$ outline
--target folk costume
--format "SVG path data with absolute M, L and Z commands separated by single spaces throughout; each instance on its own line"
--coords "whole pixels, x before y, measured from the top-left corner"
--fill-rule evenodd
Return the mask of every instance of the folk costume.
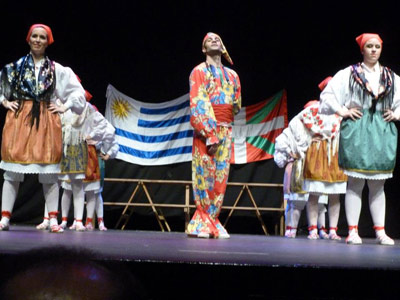
M 101 153 L 109 156 L 109 159 L 114 159 L 119 151 L 119 146 L 116 141 L 115 136 L 115 128 L 107 121 L 107 126 L 102 141 L 96 144 L 97 154 L 100 171 L 100 188 L 94 191 L 95 200 L 91 201 L 87 199 L 87 210 L 85 227 L 89 230 L 93 230 L 93 223 L 94 213 L 96 212 L 98 227 L 100 231 L 106 231 L 107 229 L 104 223 L 103 201 L 102 194 L 104 184 L 105 172 L 105 161 L 101 158 L 99 154 Z
M 283 186 L 284 198 L 286 202 L 285 217 L 285 237 L 292 238 L 296 238 L 301 213 L 306 205 L 309 195 L 307 192 L 302 189 L 304 179 L 303 175 L 304 159 L 293 157 L 289 154 L 298 153 L 298 146 L 295 142 L 292 132 L 289 127 L 284 129 L 282 133 L 277 137 L 275 147 L 274 160 L 279 167 L 285 167 Z M 318 227 L 321 238 L 325 239 L 329 238 L 325 228 L 326 224 L 325 223 L 326 204 L 328 204 L 328 195 L 320 195 L 318 201 Z M 296 161 L 295 168 L 301 167 L 297 170 L 293 170 L 293 163 Z M 301 129 L 302 128 L 301 124 L 299 124 Z
M 313 195 L 327 194 L 329 205 L 329 238 L 335 240 L 341 239 L 337 234 L 337 227 L 340 209 L 340 201 L 339 194 L 346 194 L 347 177 L 339 167 L 338 160 L 339 134 L 341 119 L 338 115 L 323 115 L 318 113 L 319 101 L 311 101 L 299 115 L 300 120 L 308 130 L 311 137 L 311 142 L 306 154 L 304 166 L 304 190 Z M 318 207 L 315 200 L 310 199 L 307 203 L 307 211 L 309 222 L 309 239 L 316 239 L 324 235 L 318 228 L 317 224 L 318 214 Z
M 319 101 L 309 101 L 301 112 L 290 121 L 289 125 L 276 140 L 276 147 L 274 157 L 275 161 L 279 167 L 283 167 L 287 164 L 286 168 L 292 168 L 292 171 L 287 176 L 288 170 L 285 171 L 285 178 L 291 175 L 289 195 L 294 193 L 294 196 L 306 193 L 312 195 L 307 198 L 307 210 L 309 221 L 309 234 L 308 238 L 313 239 L 322 238 L 326 238 L 325 228 L 319 227 L 317 223 L 320 210 L 317 203 L 319 202 L 320 196 L 325 194 L 329 195 L 329 222 L 330 226 L 329 239 L 339 240 L 340 238 L 336 233 L 340 207 L 339 194 L 346 192 L 346 177 L 338 166 L 337 154 L 340 123 L 341 119 L 337 115 L 325 116 L 318 114 Z M 288 206 L 289 210 L 294 210 L 296 216 L 301 208 L 294 205 L 289 198 Z M 326 79 L 318 86 L 323 90 L 328 80 Z M 289 225 L 292 234 L 292 229 L 297 230 Z M 295 169 L 289 165 L 295 165 Z M 300 176 L 296 175 L 298 172 Z
M 190 120 L 194 130 L 192 157 L 192 172 L 194 199 L 196 206 L 196 210 L 187 228 L 188 236 L 223 238 L 230 237 L 218 219 L 226 188 L 229 171 L 232 139 L 232 125 L 234 115 L 239 112 L 241 105 L 241 87 L 239 78 L 235 71 L 224 66 L 219 67 L 203 62 L 194 68 L 190 75 L 190 102 L 191 116 Z M 208 155 L 207 146 L 218 144 L 218 149 L 214 155 Z M 222 53 L 224 57 L 231 61 L 226 49 L 222 44 Z M 203 46 L 207 39 L 211 33 L 208 33 L 203 41 Z
M 100 190 L 100 170 L 98 162 L 97 152 L 95 146 L 98 142 L 102 141 L 107 131 L 108 121 L 88 102 L 82 115 L 66 114 L 63 115 L 62 120 L 64 125 L 63 136 L 64 147 L 62 163 L 61 166 L 62 170 L 59 179 L 62 180 L 62 186 L 64 190 L 62 201 L 63 226 L 65 225 L 69 210 L 71 195 L 71 191 L 74 198 L 74 214 L 75 222 L 70 228 L 78 231 L 82 231 L 86 230 L 82 222 L 84 206 L 85 191 L 87 201 L 95 203 L 95 191 Z
M 8 110 L 3 130 L 0 168 L 5 171 L 2 199 L 2 218 L 0 222 L 0 230 L 8 230 L 9 222 L 14 204 L 18 191 L 20 182 L 24 181 L 24 174 L 39 174 L 39 182 L 42 183 L 47 207 L 50 212 L 51 224 L 51 232 L 62 232 L 57 226 L 58 200 L 58 190 L 57 175 L 60 171 L 60 164 L 62 149 L 62 126 L 59 114 L 48 111 L 48 105 L 59 99 L 62 105 L 78 114 L 82 112 L 85 104 L 84 91 L 71 69 L 63 66 L 45 57 L 35 64 L 32 54 L 30 53 L 25 56 L 5 66 L 1 72 L 0 103 L 5 100 L 18 102 L 19 106 L 16 112 Z M 42 24 L 35 24 L 30 28 L 27 38 L 28 42 L 33 30 L 37 27 L 43 27 L 46 31 L 49 46 L 54 40 L 50 28 Z
M 338 72 L 329 83 L 327 87 L 320 95 L 321 105 L 319 111 L 326 114 L 332 114 L 343 108 L 349 109 L 358 108 L 363 113 L 362 117 L 354 121 L 349 118 L 342 121 L 340 133 L 339 154 L 339 165 L 349 177 L 345 203 L 347 221 L 349 225 L 349 235 L 346 241 L 351 244 L 359 244 L 363 242 L 358 234 L 358 225 L 361 208 L 361 195 L 366 180 L 369 187 L 369 204 L 378 243 L 388 245 L 394 244 L 393 240 L 387 236 L 384 229 L 385 217 L 385 204 L 384 183 L 386 179 L 391 178 L 395 166 L 397 146 L 397 130 L 394 122 L 386 122 L 383 118 L 383 114 L 386 109 L 392 110 L 398 116 L 400 111 L 399 77 L 390 69 L 381 65 L 377 62 L 373 68 L 369 68 L 363 63 L 352 65 Z M 361 34 L 356 40 L 362 52 L 366 42 L 372 38 L 377 39 L 382 46 L 382 39 L 376 34 Z

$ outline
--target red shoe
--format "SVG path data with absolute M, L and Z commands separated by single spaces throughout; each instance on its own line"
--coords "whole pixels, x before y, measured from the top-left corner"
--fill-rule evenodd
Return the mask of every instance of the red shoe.
M 63 230 L 62 226 L 58 225 L 54 225 L 50 226 L 50 232 L 53 233 L 62 233 L 64 232 L 64 228 Z

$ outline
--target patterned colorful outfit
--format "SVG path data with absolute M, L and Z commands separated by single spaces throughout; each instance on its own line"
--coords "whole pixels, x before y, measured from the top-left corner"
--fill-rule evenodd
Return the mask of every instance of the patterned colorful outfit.
M 327 203 L 328 197 L 320 197 L 329 194 L 342 194 L 346 192 L 346 184 L 347 178 L 339 168 L 338 163 L 337 153 L 339 137 L 339 131 L 341 118 L 336 115 L 322 115 L 318 114 L 319 101 L 310 101 L 303 110 L 290 121 L 289 125 L 276 140 L 274 159 L 277 165 L 282 168 L 286 165 L 284 183 L 284 190 L 288 201 L 287 210 L 288 212 L 286 237 L 295 237 L 300 212 L 304 207 L 304 201 L 308 201 L 307 193 L 320 195 L 318 202 L 321 204 Z M 330 225 L 337 224 L 337 219 L 339 215 L 330 215 Z M 296 167 L 302 176 L 297 176 L 296 172 L 291 171 L 293 162 L 295 161 Z M 317 205 L 320 207 L 311 207 L 315 210 L 319 210 L 318 216 L 321 215 L 321 205 Z M 291 155 L 298 156 L 298 159 L 294 160 Z M 317 228 L 317 223 L 310 226 Z M 336 225 L 331 229 L 336 231 Z M 336 205 L 336 198 L 333 205 Z M 300 185 L 296 182 L 300 180 Z M 292 176 L 292 180 L 288 179 Z M 321 221 L 320 232 L 321 236 Z
M 347 178 L 338 167 L 338 150 L 339 134 L 341 118 L 336 115 L 322 115 L 318 114 L 319 101 L 316 101 L 304 109 L 290 121 L 289 125 L 276 140 L 276 145 L 274 159 L 279 167 L 283 167 L 288 163 L 293 161 L 290 155 L 291 153 L 299 156 L 299 158 L 304 160 L 304 169 L 302 173 L 304 178 L 303 190 L 310 193 L 333 194 L 342 194 L 346 192 L 346 184 Z M 312 139 L 318 138 L 317 141 Z
M 109 155 L 109 159 L 114 159 L 119 151 L 119 146 L 115 139 L 115 129 L 109 122 L 105 134 L 103 141 L 97 144 L 96 145 L 98 156 L 98 161 L 100 169 L 100 189 L 94 191 L 95 195 L 95 203 L 93 206 L 91 202 L 87 202 L 87 217 L 85 225 L 88 230 L 93 230 L 92 221 L 93 223 L 94 212 L 96 212 L 99 230 L 103 231 L 107 230 L 104 223 L 103 199 L 102 196 L 105 174 L 105 161 L 101 158 L 99 154 L 100 152 L 106 155 Z
M 346 205 L 346 216 L 349 227 L 349 234 L 345 241 L 349 244 L 361 244 L 362 241 L 358 233 L 358 225 L 361 212 L 362 200 L 362 192 L 366 181 L 369 189 L 368 196 L 370 211 L 378 244 L 385 245 L 394 245 L 394 241 L 386 235 L 384 228 L 386 201 L 384 189 L 385 180 L 392 177 L 394 167 L 395 167 L 397 147 L 397 129 L 394 123 L 384 120 L 384 113 L 389 114 L 388 120 L 398 119 L 400 108 L 399 77 L 388 68 L 380 65 L 378 61 L 382 45 L 382 40 L 377 33 L 364 33 L 356 38 L 365 61 L 371 60 L 370 56 L 375 50 L 377 59 L 373 66 L 368 67 L 364 62 L 352 65 L 338 72 L 329 83 L 325 90 L 320 94 L 321 104 L 319 110 L 325 114 L 331 114 L 337 112 L 343 112 L 354 108 L 363 113 L 361 117 L 354 120 L 349 118 L 342 121 L 339 154 L 339 164 L 349 176 L 345 201 Z M 353 110 L 350 114 L 354 116 Z
M 348 108 L 359 107 L 363 113 L 363 117 L 355 121 L 348 119 L 342 121 L 339 154 L 339 163 L 348 176 L 365 179 L 384 179 L 391 178 L 396 159 L 397 143 L 397 128 L 393 122 L 384 122 L 382 115 L 385 109 L 395 110 L 400 108 L 399 77 L 389 69 L 378 64 L 376 72 L 372 72 L 365 67 L 364 63 L 358 63 L 338 72 L 321 95 L 321 112 L 329 114 L 338 111 L 342 105 Z
M 241 89 L 239 77 L 234 71 L 224 66 L 218 68 L 206 63 L 202 63 L 194 68 L 190 76 L 190 95 L 191 123 L 195 131 L 193 140 L 192 161 L 192 172 L 194 199 L 197 208 L 194 215 L 187 228 L 187 234 L 195 236 L 202 234 L 208 234 L 212 237 L 218 237 L 222 234 L 227 235 L 226 231 L 218 219 L 226 188 L 229 172 L 231 148 L 231 136 L 233 117 L 239 112 L 241 105 Z M 215 155 L 210 156 L 207 151 L 207 145 L 218 144 L 218 149 Z
M 341 119 L 338 115 L 322 115 L 318 113 L 319 105 L 319 101 L 314 101 L 297 116 L 307 129 L 311 139 L 311 143 L 307 151 L 305 159 L 304 178 L 304 189 L 310 193 L 333 194 L 342 194 L 346 193 L 346 187 L 347 177 L 339 167 L 338 160 L 339 134 Z M 313 138 L 319 139 L 313 142 Z
M 107 135 L 108 122 L 91 104 L 87 102 L 84 112 L 80 115 L 76 115 L 71 113 L 65 113 L 62 118 L 63 124 L 63 135 L 64 149 L 61 167 L 62 171 L 60 177 L 64 191 L 62 199 L 62 222 L 61 226 L 66 227 L 67 220 L 72 193 L 74 197 L 74 211 L 75 223 L 69 228 L 81 231 L 85 230 L 82 221 L 84 206 L 85 191 L 86 193 L 87 203 L 91 202 L 95 206 L 95 191 L 100 190 L 100 171 L 95 144 L 104 140 Z
M 63 141 L 64 149 L 61 164 L 61 171 L 60 180 L 66 181 L 70 179 L 82 179 L 86 184 L 86 190 L 98 190 L 100 187 L 100 172 L 95 145 L 88 144 L 86 140 L 89 139 L 95 143 L 102 141 L 106 132 L 108 122 L 100 113 L 96 111 L 90 103 L 87 103 L 84 112 L 80 115 L 66 112 L 62 115 L 63 131 Z M 65 185 L 63 181 L 63 188 L 71 189 L 69 184 Z
M 18 101 L 20 105 L 17 112 L 8 111 L 2 137 L 2 159 L 0 166 L 3 170 L 23 174 L 56 174 L 60 172 L 59 164 L 62 150 L 61 122 L 58 114 L 50 113 L 47 108 L 49 103 L 59 99 L 65 107 L 69 108 L 78 113 L 82 112 L 85 102 L 84 91 L 71 69 L 60 65 L 50 60 L 46 57 L 35 66 L 32 55 L 29 54 L 14 62 L 5 66 L 1 73 L 1 84 L 0 103 L 5 99 L 12 101 Z
M 35 63 L 32 54 L 30 53 L 18 60 L 5 66 L 1 72 L 0 104 L 6 100 L 11 102 L 16 101 L 19 105 L 16 111 L 8 110 L 2 136 L 2 160 L 0 164 L 0 168 L 5 170 L 2 197 L 2 217 L 0 223 L 0 230 L 8 230 L 9 222 L 18 191 L 20 182 L 24 182 L 24 174 L 38 174 L 39 180 L 42 184 L 47 206 L 50 212 L 50 232 L 63 232 L 57 224 L 58 204 L 58 188 L 57 175 L 60 171 L 60 163 L 62 148 L 62 127 L 59 114 L 50 112 L 48 108 L 50 103 L 54 103 L 58 99 L 68 109 L 73 110 L 77 113 L 81 113 L 85 104 L 84 90 L 69 67 L 64 67 L 45 56 Z M 48 32 L 49 45 L 53 37 Z M 33 25 L 30 31 L 37 25 Z M 30 36 L 28 32 L 27 41 Z

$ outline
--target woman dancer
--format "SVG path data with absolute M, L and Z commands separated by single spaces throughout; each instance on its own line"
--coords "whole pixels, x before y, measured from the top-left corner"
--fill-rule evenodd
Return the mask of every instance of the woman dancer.
M 379 60 L 382 49 L 382 38 L 376 33 L 365 33 L 355 38 L 363 57 L 363 62 L 352 65 L 338 72 L 329 83 L 320 96 L 321 103 L 320 112 L 330 114 L 335 113 L 343 117 L 340 136 L 339 163 L 349 177 L 345 201 L 345 209 L 349 232 L 346 242 L 350 244 L 361 244 L 362 241 L 358 233 L 358 226 L 361 209 L 362 191 L 366 181 L 369 189 L 369 206 L 378 243 L 384 245 L 393 245 L 394 241 L 385 234 L 385 201 L 384 184 L 386 179 L 391 178 L 396 161 L 397 139 L 397 129 L 393 122 L 400 119 L 400 110 L 399 77 L 390 69 L 379 64 Z
M 43 24 L 34 24 L 29 29 L 26 39 L 31 51 L 25 56 L 7 65 L 2 69 L 1 76 L 0 102 L 8 110 L 2 136 L 2 160 L 0 164 L 0 168 L 4 170 L 4 180 L 2 196 L 2 217 L 0 223 L 0 230 L 8 230 L 13 207 L 17 196 L 20 183 L 24 181 L 24 174 L 39 174 L 39 182 L 43 185 L 44 195 L 50 218 L 50 232 L 63 232 L 57 221 L 59 188 L 57 175 L 60 171 L 60 164 L 62 149 L 62 131 L 59 113 L 63 113 L 71 110 L 78 114 L 82 112 L 85 104 L 84 90 L 70 68 L 64 67 L 48 58 L 45 54 L 46 48 L 54 42 L 51 28 Z M 60 105 L 56 104 L 56 99 L 60 99 Z

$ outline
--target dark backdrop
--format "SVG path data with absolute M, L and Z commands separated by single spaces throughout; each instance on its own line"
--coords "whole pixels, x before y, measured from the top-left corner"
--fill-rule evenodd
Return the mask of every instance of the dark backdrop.
M 52 27 L 55 43 L 47 49 L 49 57 L 66 66 L 71 67 L 82 80 L 82 85 L 94 95 L 93 102 L 103 113 L 105 108 L 105 91 L 109 82 L 122 92 L 140 101 L 157 102 L 171 100 L 188 92 L 188 77 L 192 68 L 204 59 L 201 49 L 201 40 L 209 30 L 220 34 L 235 64 L 233 68 L 238 72 L 242 83 L 243 106 L 263 100 L 284 88 L 288 93 L 288 114 L 291 119 L 308 100 L 318 98 L 319 92 L 317 86 L 324 78 L 361 59 L 355 37 L 364 32 L 378 32 L 384 41 L 381 63 L 390 67 L 399 74 L 398 52 L 400 44 L 396 12 L 391 2 L 380 1 L 379 5 L 349 1 L 295 1 L 180 1 L 98 1 L 2 1 L 0 66 L 8 63 L 29 52 L 25 39 L 29 26 L 34 23 L 44 23 Z M 107 164 L 107 176 L 121 176 L 139 178 L 157 178 L 164 177 L 190 179 L 190 164 L 165 167 L 142 167 L 114 161 Z M 40 220 L 43 202 L 41 190 L 34 176 L 29 176 L 20 191 L 14 216 L 16 222 L 36 222 Z M 232 167 L 231 179 L 236 181 L 281 182 L 283 173 L 271 161 Z M 394 179 L 388 180 L 386 184 L 387 198 L 387 230 L 393 237 L 400 237 L 399 206 L 397 197 L 399 176 L 396 168 Z M 372 234 L 370 216 L 365 202 L 363 207 L 361 229 L 366 234 Z M 116 187 L 106 184 L 104 199 L 118 197 Z M 113 220 L 119 212 L 112 209 L 106 209 L 106 216 Z M 342 213 L 340 225 L 345 231 L 345 219 Z M 0 108 L 0 121 L 4 120 L 5 110 Z M 266 195 L 260 195 L 259 202 Z

